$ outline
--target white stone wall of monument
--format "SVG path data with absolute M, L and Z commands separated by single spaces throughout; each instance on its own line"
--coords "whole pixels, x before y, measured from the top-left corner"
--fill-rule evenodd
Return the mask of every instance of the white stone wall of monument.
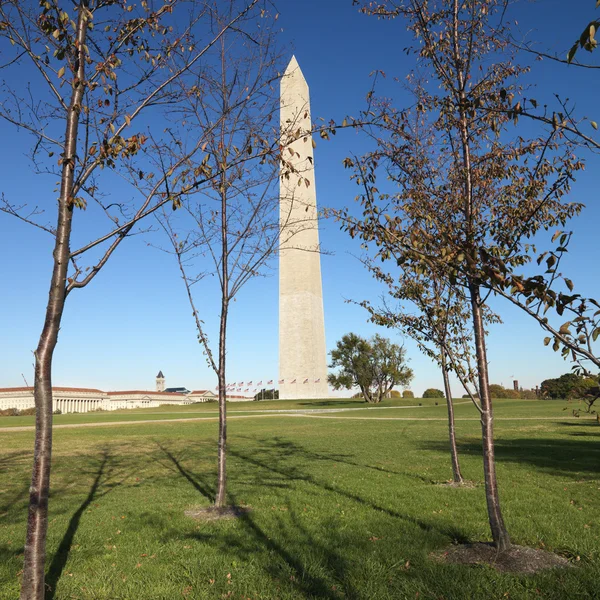
M 296 60 L 293 56 L 281 80 L 280 103 L 280 129 L 286 164 L 281 166 L 280 191 L 279 317 L 279 398 L 284 399 L 302 398 L 307 399 L 327 398 L 328 394 L 326 353 L 315 176 L 311 129 L 310 99 L 308 85 Z

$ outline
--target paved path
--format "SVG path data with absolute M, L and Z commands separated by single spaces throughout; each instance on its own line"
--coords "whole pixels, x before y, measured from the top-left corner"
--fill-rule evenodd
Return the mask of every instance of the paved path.
M 321 413 L 335 413 L 351 411 L 423 408 L 431 405 L 409 405 L 394 407 L 364 407 L 356 408 L 350 407 L 326 409 L 258 409 L 249 411 L 237 410 L 227 410 L 228 419 L 276 416 L 300 416 Z M 94 427 L 116 425 L 180 422 L 195 421 L 211 421 L 218 418 L 218 411 L 207 411 L 202 414 L 215 414 L 215 417 L 196 417 L 165 419 L 135 419 L 123 421 L 106 421 L 86 423 L 54 424 L 52 429 L 87 427 Z M 17 431 L 27 431 L 34 430 L 35 426 L 15 426 L 13 427 L 0 427 L 0 432 Z M 153 414 L 190 414 L 189 412 L 181 411 L 175 412 L 157 411 L 144 413 L 144 415 Z M 456 402 L 454 405 L 470 403 L 470 399 L 462 402 Z M 245 413 L 237 416 L 236 413 Z
M 426 406 L 404 406 L 402 407 L 376 407 L 328 409 L 271 410 L 253 411 L 260 414 L 248 414 L 240 415 L 228 414 L 228 420 L 235 419 L 263 418 L 283 416 L 303 418 L 351 420 L 400 421 L 447 421 L 447 417 L 396 417 L 342 416 L 323 414 L 324 413 L 336 413 L 360 410 L 422 408 Z M 110 421 L 64 424 L 55 424 L 52 429 L 68 429 L 88 427 L 103 427 L 146 424 L 158 424 L 179 423 L 217 420 L 219 416 L 208 416 L 206 417 L 198 417 L 167 419 L 147 419 L 120 421 Z M 517 420 L 538 421 L 561 421 L 570 420 L 591 421 L 596 419 L 570 416 L 550 417 L 528 417 L 516 416 L 514 417 L 495 417 L 495 421 L 513 421 Z M 0 427 L 0 433 L 33 431 L 35 426 L 15 426 L 13 427 Z M 480 421 L 479 417 L 463 417 L 454 419 L 456 421 Z M 469 401 L 465 401 L 457 404 L 471 403 Z M 441 409 L 446 405 L 440 405 Z
M 146 424 L 162 424 L 188 422 L 203 421 L 213 421 L 218 420 L 218 416 L 212 417 L 201 417 L 169 419 L 154 419 L 119 421 L 109 421 L 82 423 L 62 424 L 57 424 L 53 425 L 53 430 L 60 429 L 67 429 L 87 427 L 101 427 Z M 16 426 L 12 427 L 4 427 L 0 428 L 0 433 L 16 431 L 32 431 L 36 428 L 33 426 Z M 232 419 L 259 418 L 279 416 L 281 415 L 266 415 L 246 415 L 228 416 L 228 420 Z M 297 415 L 288 415 L 292 417 Z

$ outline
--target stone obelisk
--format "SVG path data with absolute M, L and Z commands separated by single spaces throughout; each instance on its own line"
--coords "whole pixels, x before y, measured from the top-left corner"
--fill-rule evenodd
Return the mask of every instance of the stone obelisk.
M 281 399 L 309 399 L 328 397 L 326 351 L 315 181 L 309 95 L 308 85 L 296 60 L 293 56 L 281 80 L 280 101 L 280 129 L 285 163 L 281 166 L 280 189 L 279 315 L 279 394 Z

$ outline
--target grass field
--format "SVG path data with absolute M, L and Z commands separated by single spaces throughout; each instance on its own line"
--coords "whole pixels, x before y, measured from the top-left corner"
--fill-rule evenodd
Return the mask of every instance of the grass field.
M 478 484 L 472 489 L 455 489 L 438 485 L 450 477 L 444 405 L 419 400 L 386 402 L 388 408 L 365 410 L 364 404 L 352 401 L 317 403 L 279 401 L 228 405 L 230 420 L 229 489 L 231 502 L 251 506 L 250 513 L 235 521 L 197 522 L 183 515 L 187 508 L 210 505 L 215 490 L 217 425 L 214 420 L 110 425 L 113 421 L 213 417 L 216 404 L 56 417 L 56 424 L 108 423 L 91 428 L 56 429 L 48 547 L 48 599 L 269 599 L 324 598 L 380 599 L 595 598 L 600 597 L 600 427 L 592 420 L 572 419 L 563 402 L 496 401 L 498 474 L 505 518 L 515 543 L 552 550 L 570 559 L 575 567 L 525 576 L 502 574 L 486 566 L 450 565 L 430 558 L 454 542 L 489 540 L 483 488 L 477 413 L 468 403 L 456 402 L 457 428 L 464 475 Z M 33 432 L 0 431 L 0 599 L 17 598 L 22 557 Z M 32 425 L 32 417 L 0 419 L 0 427 Z M 360 409 L 333 413 L 294 411 L 337 409 Z M 411 409 L 410 402 L 425 404 Z

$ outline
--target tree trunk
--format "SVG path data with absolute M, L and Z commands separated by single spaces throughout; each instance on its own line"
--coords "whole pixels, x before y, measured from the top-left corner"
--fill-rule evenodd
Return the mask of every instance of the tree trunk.
M 220 323 L 219 350 L 219 371 L 218 375 L 219 393 L 219 423 L 218 446 L 218 476 L 217 491 L 215 499 L 215 506 L 219 508 L 224 506 L 226 502 L 226 454 L 227 434 L 226 411 L 226 333 L 228 302 L 224 297 L 222 304 Z
M 35 354 L 34 396 L 36 411 L 34 456 L 31 484 L 20 600 L 43 600 L 45 593 L 45 561 L 52 446 L 52 360 L 57 341 L 66 298 L 66 289 L 73 211 L 73 200 L 71 196 L 73 185 L 79 118 L 84 90 L 85 63 L 84 48 L 87 29 L 87 21 L 84 11 L 87 2 L 80 2 L 77 30 L 77 60 L 70 104 L 66 120 L 65 147 L 62 170 L 55 244 L 53 255 L 54 262 L 44 325 Z
M 482 412 L 481 417 L 484 473 L 486 500 L 491 531 L 494 544 L 499 551 L 507 550 L 511 544 L 509 535 L 503 520 L 497 486 L 494 449 L 492 401 L 489 392 L 488 367 L 486 354 L 485 333 L 483 325 L 480 292 L 478 284 L 471 283 L 469 287 L 473 317 L 474 332 L 478 374 L 480 399 Z
M 217 492 L 215 498 L 215 507 L 220 508 L 226 504 L 226 484 L 227 480 L 226 465 L 227 430 L 226 413 L 226 341 L 230 286 L 229 261 L 228 229 L 227 158 L 224 154 L 219 185 L 221 209 L 221 254 L 222 258 L 220 275 L 221 297 L 221 305 L 219 339 L 218 377 L 219 385 L 219 423 L 218 446 L 218 473 Z M 228 107 L 227 102 L 224 54 L 224 39 L 221 39 L 221 49 L 223 97 L 222 114 L 227 114 Z M 226 149 L 224 123 L 223 121 L 220 132 L 220 148 Z
M 447 368 L 446 367 L 446 356 L 444 351 L 442 349 L 442 368 L 444 383 L 445 395 L 448 413 L 448 422 L 449 436 L 451 459 L 454 483 L 461 484 L 464 482 L 460 468 L 460 467 L 456 442 L 455 431 L 454 411 L 453 407 L 452 396 Z

